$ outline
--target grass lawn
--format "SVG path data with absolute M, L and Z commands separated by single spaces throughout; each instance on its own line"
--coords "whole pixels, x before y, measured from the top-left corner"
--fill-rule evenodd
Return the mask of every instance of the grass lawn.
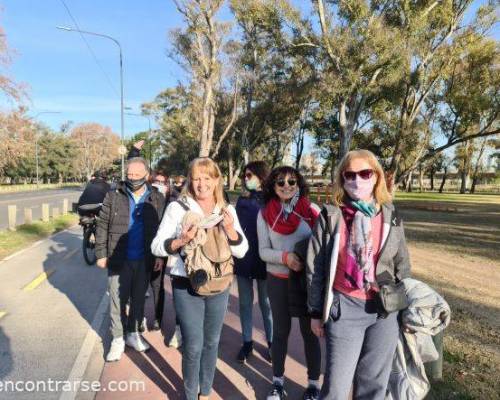
M 80 187 L 83 185 L 79 183 L 65 183 L 61 184 L 42 184 L 38 185 L 34 184 L 29 184 L 7 185 L 0 185 L 0 194 L 5 193 L 13 193 L 29 191 L 33 191 L 51 189 L 58 189 L 72 187 Z
M 421 193 L 415 192 L 410 193 L 402 192 L 396 192 L 396 201 L 408 201 L 431 202 L 447 202 L 466 203 L 489 204 L 500 204 L 500 195 L 496 194 L 468 194 L 448 193 L 426 192 Z
M 47 222 L 37 221 L 31 224 L 26 224 L 18 226 L 15 231 L 4 231 L 0 232 L 0 260 L 17 251 L 22 249 L 39 240 L 72 226 L 78 222 L 78 216 L 72 213 L 67 215 L 57 217 Z

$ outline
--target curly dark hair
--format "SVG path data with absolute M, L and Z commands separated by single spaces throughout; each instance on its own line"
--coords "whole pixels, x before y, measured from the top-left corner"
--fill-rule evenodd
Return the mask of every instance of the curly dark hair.
M 281 166 L 273 169 L 263 185 L 263 192 L 265 205 L 274 198 L 279 199 L 274 190 L 274 186 L 276 182 L 280 176 L 291 175 L 296 177 L 301 197 L 307 197 L 309 194 L 309 188 L 304 178 L 300 172 L 294 168 L 289 166 Z
M 269 169 L 267 165 L 264 161 L 253 161 L 251 162 L 250 162 L 243 168 L 241 178 L 243 182 L 244 180 L 244 175 L 248 169 L 252 174 L 253 174 L 257 176 L 263 185 L 269 175 Z

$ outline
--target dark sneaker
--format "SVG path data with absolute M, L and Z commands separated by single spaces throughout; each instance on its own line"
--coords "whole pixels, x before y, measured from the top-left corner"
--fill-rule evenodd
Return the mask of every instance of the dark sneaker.
M 303 398 L 303 400 L 315 400 L 319 399 L 320 392 L 316 387 L 312 386 L 309 386 L 304 393 Z
M 286 395 L 282 385 L 278 384 L 280 383 L 274 382 L 271 391 L 267 394 L 266 400 L 280 400 L 284 399 Z
M 251 341 L 249 342 L 244 342 L 244 343 L 237 356 L 237 361 L 243 363 L 245 362 L 248 357 L 252 354 L 253 350 L 253 342 Z

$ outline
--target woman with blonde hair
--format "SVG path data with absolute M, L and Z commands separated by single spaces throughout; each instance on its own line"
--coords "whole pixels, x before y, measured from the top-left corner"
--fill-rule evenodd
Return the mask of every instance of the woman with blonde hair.
M 391 202 L 391 197 L 387 191 L 383 170 L 373 153 L 366 150 L 355 150 L 348 153 L 342 160 L 338 168 L 334 190 L 334 205 L 324 207 L 314 229 L 309 245 L 307 259 L 308 307 L 312 317 L 311 328 L 317 336 L 326 338 L 326 368 L 320 398 L 324 400 L 346 400 L 353 384 L 353 400 L 384 400 L 399 334 L 398 311 L 406 307 L 406 298 L 401 280 L 410 276 L 410 262 L 402 222 Z
M 152 244 L 152 252 L 159 257 L 172 257 L 173 266 L 171 271 L 175 311 L 179 320 L 183 340 L 182 361 L 182 369 L 185 395 L 188 400 L 209 399 L 215 372 L 219 341 L 228 302 L 229 287 L 218 294 L 210 295 L 199 295 L 193 285 L 186 271 L 186 246 L 192 244 L 196 237 L 199 229 L 204 229 L 195 224 L 187 225 L 184 218 L 189 211 L 206 220 L 222 218 L 220 223 L 224 232 L 232 255 L 241 259 L 248 250 L 248 243 L 242 230 L 234 207 L 224 201 L 222 175 L 216 163 L 208 158 L 197 158 L 191 162 L 186 183 L 177 202 L 170 203 L 165 212 L 157 234 Z

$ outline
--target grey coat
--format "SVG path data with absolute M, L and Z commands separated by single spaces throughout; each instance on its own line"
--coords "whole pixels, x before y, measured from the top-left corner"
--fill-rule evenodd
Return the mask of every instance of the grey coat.
M 411 279 L 404 279 L 403 281 L 407 298 L 409 303 L 409 307 L 401 312 L 401 321 L 404 327 L 408 328 L 412 333 L 401 331 L 392 367 L 387 393 L 386 400 L 419 400 L 424 399 L 430 388 L 430 384 L 425 372 L 424 363 L 437 360 L 439 356 L 433 343 L 432 337 L 446 328 L 449 324 L 451 311 L 449 306 L 445 300 L 429 286 L 417 280 Z
M 338 206 L 325 205 L 322 210 L 314 228 L 309 244 L 307 254 L 307 267 L 306 274 L 307 278 L 308 310 L 312 318 L 321 319 L 325 324 L 328 319 L 333 301 L 333 285 L 336 272 L 339 249 L 340 235 L 340 222 L 343 214 Z M 376 280 L 379 285 L 396 283 L 410 276 L 410 261 L 404 233 L 403 224 L 393 205 L 389 203 L 382 206 L 383 222 L 383 230 L 380 253 L 376 269 Z

